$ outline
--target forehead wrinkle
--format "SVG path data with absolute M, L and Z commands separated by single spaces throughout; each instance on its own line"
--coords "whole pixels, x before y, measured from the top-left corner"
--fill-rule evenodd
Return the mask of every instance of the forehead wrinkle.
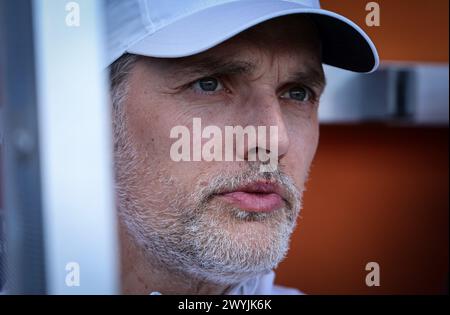
M 166 70 L 169 74 L 178 78 L 181 77 L 188 77 L 204 75 L 225 74 L 235 75 L 240 74 L 244 74 L 249 75 L 255 70 L 256 66 L 253 62 L 246 60 L 239 60 L 230 56 L 211 56 L 197 56 L 184 58 L 172 59 L 168 64 Z
M 296 53 L 297 57 L 301 56 L 301 60 L 297 60 L 287 69 L 283 69 L 285 63 L 279 55 L 286 57 L 285 53 L 267 48 L 253 46 L 251 50 L 248 46 L 243 49 L 234 49 L 234 52 L 230 53 L 228 51 L 222 52 L 216 49 L 200 54 L 188 57 L 157 59 L 157 66 L 165 78 L 177 80 L 203 76 L 226 75 L 245 75 L 253 81 L 264 76 L 268 69 L 264 69 L 263 65 L 268 63 L 269 67 L 276 71 L 276 82 L 280 82 L 283 76 L 293 81 L 306 82 L 319 88 L 325 86 L 325 79 L 321 65 L 311 62 L 307 62 L 308 57 L 300 52 Z M 292 52 L 288 54 L 292 62 Z M 286 70 L 287 75 L 281 74 Z
M 290 59 L 291 62 L 287 62 L 286 59 L 276 53 L 270 53 L 268 52 L 263 54 L 267 57 L 265 62 L 261 61 L 264 57 L 255 61 L 255 67 L 251 81 L 257 81 L 270 72 L 274 75 L 274 79 L 276 83 L 291 82 L 307 83 L 312 87 L 314 87 L 322 91 L 326 84 L 326 79 L 323 70 L 322 64 L 313 60 L 309 60 L 305 57 L 302 56 L 300 60 L 294 60 Z M 266 68 L 264 67 L 264 63 L 269 66 Z M 257 56 L 256 52 L 253 56 Z

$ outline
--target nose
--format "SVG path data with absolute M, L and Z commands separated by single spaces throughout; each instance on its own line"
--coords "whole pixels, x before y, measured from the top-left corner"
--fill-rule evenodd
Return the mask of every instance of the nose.
M 245 146 L 245 153 L 244 160 L 248 160 L 253 153 L 255 157 L 260 157 L 260 150 L 267 154 L 276 154 L 276 158 L 280 161 L 285 156 L 289 149 L 290 143 L 288 131 L 285 118 L 283 115 L 279 100 L 275 93 L 267 93 L 250 96 L 244 106 L 247 126 L 255 126 L 257 133 L 257 137 L 253 139 L 249 138 Z

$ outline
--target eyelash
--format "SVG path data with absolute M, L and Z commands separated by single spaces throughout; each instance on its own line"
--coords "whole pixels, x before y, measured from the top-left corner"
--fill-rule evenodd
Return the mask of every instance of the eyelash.
M 201 91 L 199 90 L 194 92 L 204 95 L 212 96 L 220 92 L 231 93 L 230 89 L 226 87 L 225 80 L 217 75 L 208 76 L 202 77 L 191 82 L 186 85 L 187 88 L 194 90 L 194 87 L 200 80 L 208 78 L 213 78 L 217 80 L 222 87 L 222 90 L 215 92 Z M 305 89 L 308 93 L 309 97 L 307 101 L 300 101 L 292 99 L 287 99 L 290 101 L 304 103 L 308 102 L 313 103 L 317 103 L 317 95 L 312 88 L 299 83 L 297 84 L 292 84 L 281 89 L 282 93 L 283 94 L 287 92 L 291 89 L 298 87 Z

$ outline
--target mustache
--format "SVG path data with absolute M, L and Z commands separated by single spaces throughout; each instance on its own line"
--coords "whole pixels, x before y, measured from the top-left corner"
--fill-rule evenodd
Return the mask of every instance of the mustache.
M 290 209 L 299 206 L 301 195 L 304 189 L 299 189 L 295 184 L 292 178 L 286 174 L 279 168 L 275 171 L 269 172 L 260 172 L 258 164 L 251 164 L 244 170 L 229 172 L 222 172 L 212 177 L 207 181 L 205 186 L 197 188 L 197 191 L 200 196 L 200 202 L 205 203 L 221 192 L 226 191 L 233 190 L 251 183 L 261 181 L 277 185 L 284 191 L 285 198 Z

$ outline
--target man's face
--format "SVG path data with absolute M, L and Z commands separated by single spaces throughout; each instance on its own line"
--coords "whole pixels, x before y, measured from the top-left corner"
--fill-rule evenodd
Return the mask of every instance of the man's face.
M 118 194 L 120 214 L 131 234 L 154 262 L 209 280 L 230 283 L 273 269 L 286 253 L 291 233 L 301 206 L 301 196 L 318 142 L 318 101 L 324 85 L 318 38 L 313 24 L 306 19 L 285 17 L 258 26 L 235 37 L 216 47 L 198 55 L 176 59 L 139 58 L 129 76 L 128 99 L 122 104 L 123 115 L 116 141 L 116 161 Z M 216 125 L 223 131 L 226 126 L 277 126 L 278 136 L 269 140 L 278 148 L 278 166 L 275 172 L 260 172 L 259 161 L 248 161 L 250 151 L 265 150 L 270 147 L 246 142 L 242 161 L 173 161 L 169 152 L 176 139 L 170 138 L 171 129 L 176 126 L 187 126 L 191 132 L 192 145 L 193 118 L 201 118 L 202 126 Z M 202 139 L 203 144 L 209 139 Z

